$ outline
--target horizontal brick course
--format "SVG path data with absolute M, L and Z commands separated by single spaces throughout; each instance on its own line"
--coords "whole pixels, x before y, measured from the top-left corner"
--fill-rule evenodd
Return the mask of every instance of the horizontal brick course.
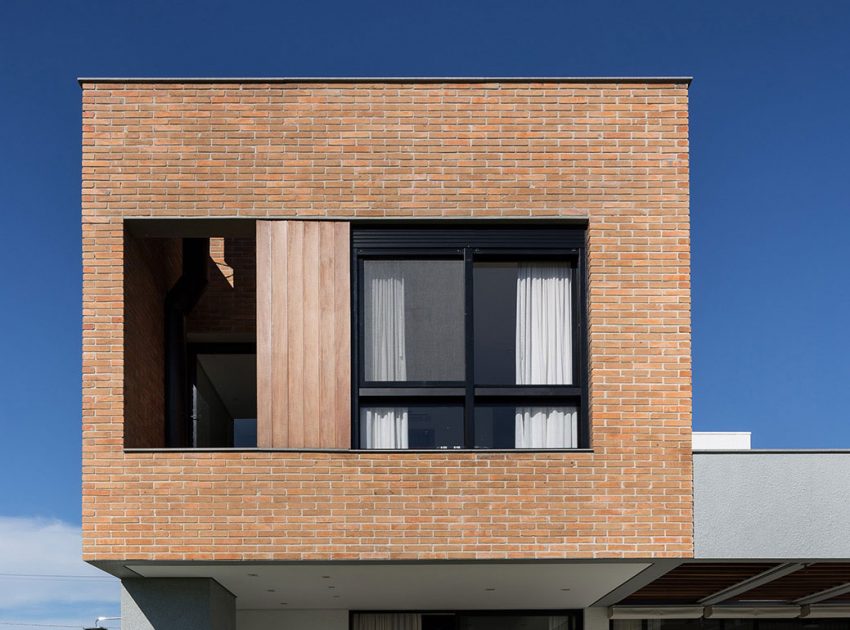
M 590 83 L 123 84 L 86 82 L 83 87 L 83 509 L 85 559 L 314 559 L 692 556 L 692 526 L 687 88 L 677 83 Z M 144 453 L 124 452 L 125 369 L 133 371 L 134 355 L 125 352 L 125 217 L 188 217 L 465 218 L 587 218 L 588 243 L 592 453 Z

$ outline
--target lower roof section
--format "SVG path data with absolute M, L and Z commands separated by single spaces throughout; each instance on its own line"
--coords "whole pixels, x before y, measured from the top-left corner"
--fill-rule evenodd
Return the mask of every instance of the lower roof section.
M 850 562 L 797 561 L 725 562 L 658 560 L 593 560 L 559 561 L 311 562 L 217 562 L 139 561 L 102 567 L 136 584 L 147 580 L 188 581 L 212 580 L 234 596 L 237 611 L 362 610 L 382 611 L 563 610 L 589 609 L 606 612 L 613 619 L 669 619 L 850 617 Z
M 621 606 L 798 606 L 815 604 L 850 605 L 850 562 L 689 562 L 679 565 L 657 579 L 641 587 L 618 602 Z
M 587 607 L 650 567 L 651 562 L 619 562 L 586 561 L 582 562 L 521 562 L 297 563 L 250 564 L 164 563 L 126 564 L 125 568 L 137 577 L 152 578 L 212 578 L 236 596 L 237 609 L 279 610 L 340 608 L 354 610 L 505 610 L 528 609 L 574 609 Z

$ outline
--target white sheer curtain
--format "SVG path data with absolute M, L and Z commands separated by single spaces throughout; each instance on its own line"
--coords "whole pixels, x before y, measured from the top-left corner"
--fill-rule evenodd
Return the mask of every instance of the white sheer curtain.
M 572 272 L 571 266 L 561 263 L 524 263 L 518 265 L 517 274 L 516 347 L 516 383 L 522 385 L 560 385 L 573 383 L 572 360 L 573 355 L 571 294 Z M 517 407 L 515 418 L 515 448 L 570 448 L 577 445 L 577 410 L 572 407 L 538 407 Z
M 366 289 L 366 353 L 366 381 L 403 381 L 407 379 L 405 336 L 405 282 L 400 266 L 396 261 L 367 261 L 364 265 L 364 277 Z M 364 408 L 361 419 L 361 444 L 366 448 L 408 449 L 408 409 L 404 407 Z
M 365 448 L 380 449 L 408 449 L 408 409 L 404 407 L 367 407 L 361 411 L 361 443 Z
M 406 381 L 405 313 L 405 283 L 400 266 L 397 261 L 367 261 L 364 265 L 367 304 L 366 305 L 366 339 L 369 346 L 366 350 L 367 362 L 366 367 L 366 381 Z
M 354 616 L 354 630 L 421 630 L 421 614 L 399 613 L 393 614 L 358 614 Z
M 549 406 L 545 407 L 517 407 L 515 414 L 515 448 L 574 448 L 577 444 L 577 410 L 573 407 L 559 406 L 561 407 Z
M 568 265 L 555 263 L 532 263 L 518 265 L 517 274 L 516 349 L 516 384 L 532 384 L 551 385 L 572 383 L 571 294 L 571 269 Z

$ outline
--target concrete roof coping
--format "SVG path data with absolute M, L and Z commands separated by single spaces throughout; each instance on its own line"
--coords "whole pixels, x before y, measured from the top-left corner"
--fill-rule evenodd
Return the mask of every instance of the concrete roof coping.
M 693 76 L 645 76 L 629 77 L 617 76 L 605 77 L 601 76 L 579 77 L 560 76 L 466 77 L 461 76 L 441 77 L 433 77 L 78 77 L 77 81 L 81 85 L 88 83 L 262 83 L 532 83 L 536 82 L 551 83 L 677 83 L 690 85 Z

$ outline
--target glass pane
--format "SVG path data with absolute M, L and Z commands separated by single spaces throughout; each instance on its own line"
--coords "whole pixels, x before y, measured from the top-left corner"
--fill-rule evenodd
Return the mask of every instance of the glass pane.
M 464 434 L 463 425 L 463 408 L 459 405 L 401 405 L 399 406 L 372 406 L 362 407 L 360 419 L 361 447 L 369 449 L 441 449 L 462 448 Z
M 460 616 L 459 629 L 464 630 L 572 630 L 571 618 L 566 616 L 534 615 L 494 615 L 480 615 Z
M 545 406 L 533 406 L 501 404 L 495 405 L 477 405 L 475 409 L 474 426 L 474 434 L 475 448 L 492 448 L 496 449 L 527 448 L 537 449 L 578 448 L 578 415 L 576 407 L 563 405 Z
M 423 614 L 421 617 L 421 630 L 456 630 L 455 623 L 455 616 L 451 614 Z
M 457 260 L 365 260 L 364 265 L 363 307 L 364 329 L 364 378 L 370 382 L 403 381 L 461 381 L 465 379 L 464 350 L 464 262 Z
M 758 630 L 846 630 L 850 625 L 847 619 L 787 619 L 783 620 L 771 619 L 760 619 L 758 623 Z
M 255 418 L 238 418 L 233 420 L 233 429 L 234 433 L 233 440 L 233 446 L 237 448 L 252 448 L 257 446 L 257 422 Z
M 473 264 L 473 274 L 475 383 L 481 385 L 560 385 L 573 383 L 572 302 L 572 265 L 566 262 L 482 262 Z
M 751 620 L 729 620 L 703 619 L 648 619 L 646 620 L 615 620 L 611 622 L 611 630 L 667 630 L 721 630 L 753 630 L 753 624 Z
M 417 613 L 361 613 L 352 615 L 352 624 L 351 626 L 353 630 L 413 630 L 426 629 L 421 621 L 421 615 Z

